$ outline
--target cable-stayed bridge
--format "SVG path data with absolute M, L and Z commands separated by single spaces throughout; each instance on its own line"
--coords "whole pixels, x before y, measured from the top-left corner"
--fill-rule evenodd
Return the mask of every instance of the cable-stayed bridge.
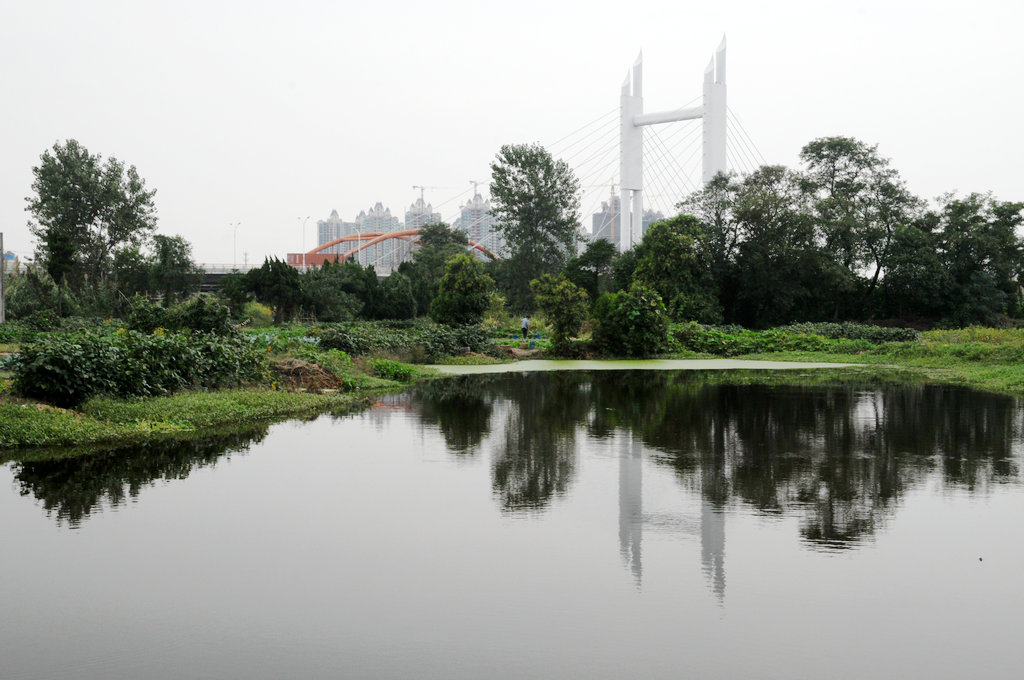
M 662 112 L 644 111 L 642 55 L 636 60 L 621 86 L 618 106 L 607 111 L 553 142 L 543 144 L 553 157 L 565 161 L 572 168 L 582 188 L 581 214 L 584 230 L 593 237 L 607 238 L 623 251 L 638 243 L 648 223 L 678 214 L 678 204 L 720 172 L 749 173 L 766 162 L 727 101 L 726 43 L 724 37 L 703 73 L 702 93 L 676 109 Z M 303 253 L 288 253 L 287 262 L 300 268 L 319 264 L 325 260 L 355 258 L 365 265 L 373 265 L 381 273 L 389 273 L 418 246 L 418 229 L 404 229 L 391 232 L 371 232 L 349 235 Z M 446 223 L 453 224 L 460 217 L 462 205 L 477 196 L 479 182 L 471 181 L 465 190 L 448 197 L 435 207 Z M 502 254 L 498 234 L 492 231 L 469 247 L 493 257 Z M 330 245 L 349 245 L 344 253 L 327 253 Z M 461 224 L 468 233 L 475 224 Z

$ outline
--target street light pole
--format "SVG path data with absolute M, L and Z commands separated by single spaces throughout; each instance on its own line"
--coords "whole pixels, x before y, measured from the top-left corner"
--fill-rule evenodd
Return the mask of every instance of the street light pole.
M 233 227 L 233 264 L 232 266 L 233 270 L 237 270 L 237 232 L 239 225 L 242 223 L 241 222 L 230 223 L 229 226 Z
M 0 324 L 5 323 L 5 296 L 6 258 L 3 246 L 3 233 L 0 231 Z
M 306 218 L 300 217 L 296 218 L 302 222 L 302 271 L 304 272 L 306 269 L 306 262 L 305 239 L 305 229 L 307 221 L 311 218 L 308 216 L 304 217 Z

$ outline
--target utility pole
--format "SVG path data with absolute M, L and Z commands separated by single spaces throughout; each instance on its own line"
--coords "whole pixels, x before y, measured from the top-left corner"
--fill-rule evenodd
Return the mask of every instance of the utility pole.
M 6 268 L 6 258 L 3 245 L 3 233 L 0 231 L 0 323 L 5 323 L 5 290 Z

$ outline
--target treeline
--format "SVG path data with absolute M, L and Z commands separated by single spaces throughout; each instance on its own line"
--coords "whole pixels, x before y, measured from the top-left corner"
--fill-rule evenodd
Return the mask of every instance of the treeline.
M 483 262 L 467 254 L 466 235 L 443 224 L 426 226 L 412 259 L 385 278 L 353 261 L 331 263 L 302 272 L 274 258 L 248 273 L 225 276 L 221 296 L 240 319 L 253 301 L 272 307 L 275 323 L 296 319 L 326 322 L 424 317 L 448 324 L 475 324 L 487 309 L 525 313 L 542 310 L 558 345 L 588 327 L 603 349 L 628 354 L 664 335 L 665 324 L 690 322 L 762 328 L 800 322 L 866 322 L 918 326 L 999 325 L 1022 315 L 1020 277 L 1024 264 L 1024 243 L 1018 234 L 1024 203 L 1000 201 L 989 194 L 947 195 L 930 204 L 911 193 L 891 163 L 872 146 L 848 137 L 812 140 L 800 152 L 800 169 L 766 165 L 746 176 L 722 175 L 678 204 L 680 215 L 651 226 L 638 245 L 621 254 L 606 240 L 586 242 L 580 233 L 579 184 L 569 167 L 536 144 L 503 146 L 492 164 L 491 206 L 507 248 L 501 260 Z M 135 294 L 161 299 L 166 307 L 196 292 L 200 277 L 184 239 L 156 235 L 153 195 L 133 167 L 92 155 L 72 140 L 44 152 L 28 202 L 38 243 L 36 265 L 10 285 L 8 308 L 11 318 L 70 314 L 127 317 Z
M 564 249 L 560 264 L 534 270 L 533 298 L 515 296 L 515 287 L 505 286 L 516 308 L 544 307 L 543 288 L 555 290 L 563 302 L 570 293 L 564 280 L 587 292 L 593 316 L 598 322 L 609 301 L 601 302 L 602 294 L 655 292 L 671 321 L 763 328 L 803 321 L 862 321 L 921 326 L 999 325 L 1022 314 L 1020 277 L 1024 264 L 1024 245 L 1019 234 L 1024 203 L 999 201 L 990 194 L 945 195 L 932 205 L 913 195 L 889 162 L 874 147 L 847 137 L 815 139 L 801 150 L 801 169 L 765 165 L 747 176 L 722 175 L 678 204 L 680 215 L 651 226 L 637 246 L 619 255 L 604 241 L 590 242 L 579 255 Z M 517 260 L 515 251 L 504 265 Z

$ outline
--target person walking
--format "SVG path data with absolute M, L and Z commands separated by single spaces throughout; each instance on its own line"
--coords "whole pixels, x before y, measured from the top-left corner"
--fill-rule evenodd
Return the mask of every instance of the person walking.
M 527 338 L 529 329 L 530 322 L 529 319 L 529 315 L 527 315 L 522 318 L 521 322 L 521 326 L 522 334 L 524 340 Z

